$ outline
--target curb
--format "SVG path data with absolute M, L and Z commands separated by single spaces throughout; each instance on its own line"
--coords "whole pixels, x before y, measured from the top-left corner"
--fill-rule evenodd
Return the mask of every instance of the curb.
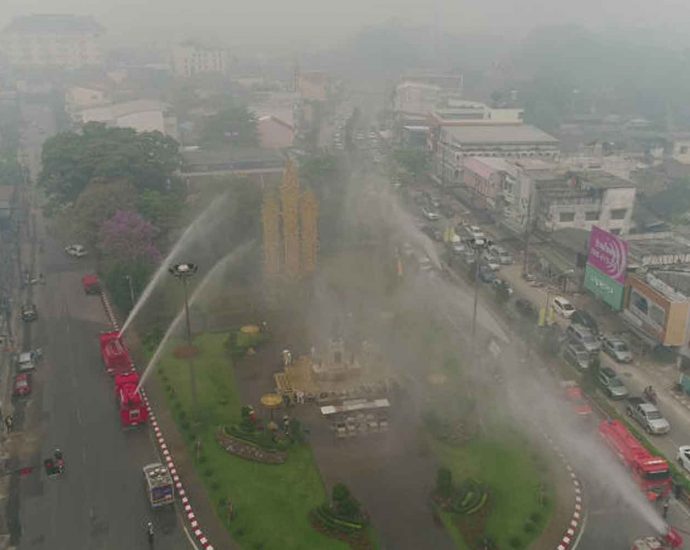
M 154 411 L 143 389 L 141 391 L 142 396 L 149 416 L 149 422 L 154 432 L 157 444 L 169 470 L 174 482 L 176 490 L 182 504 L 184 515 L 196 539 L 201 545 L 204 550 L 215 550 L 201 529 L 188 497 L 186 495 L 184 487 L 175 467 L 172 456 L 167 446 L 161 429 L 158 423 Z M 104 290 L 100 294 L 102 303 L 110 322 L 116 330 L 120 330 L 119 324 L 114 314 L 110 303 Z
M 583 508 L 582 487 L 577 475 L 558 445 L 554 442 L 552 438 L 545 433 L 543 433 L 544 438 L 548 441 L 552 448 L 560 458 L 569 474 L 574 487 L 575 499 L 574 510 L 569 524 L 556 550 L 567 550 L 575 548 L 579 539 L 578 535 L 584 526 L 585 516 Z

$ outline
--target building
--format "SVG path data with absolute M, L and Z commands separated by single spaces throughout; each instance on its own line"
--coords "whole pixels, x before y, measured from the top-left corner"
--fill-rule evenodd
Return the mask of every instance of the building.
M 557 163 L 536 158 L 511 159 L 506 163 L 513 168 L 507 171 L 503 180 L 502 205 L 500 220 L 502 224 L 510 230 L 521 235 L 526 229 L 531 218 L 534 185 L 535 181 L 541 181 L 556 180 L 562 174 Z
M 0 229 L 6 229 L 11 226 L 15 213 L 15 209 L 19 198 L 16 185 L 0 185 Z
M 296 88 L 302 100 L 325 102 L 328 99 L 330 91 L 330 78 L 327 73 L 320 71 L 309 71 L 305 72 L 301 72 L 297 75 Z
M 104 86 L 96 85 L 88 86 L 76 86 L 68 88 L 65 93 L 65 109 L 69 114 L 73 114 L 81 110 L 89 108 L 103 106 L 110 103 L 110 98 L 108 90 Z
M 550 232 L 566 228 L 574 228 L 590 230 L 595 225 L 616 235 L 626 235 L 630 230 L 637 186 L 631 182 L 601 171 L 590 172 L 568 172 L 554 178 L 551 173 L 545 179 L 535 179 L 532 218 L 538 229 L 544 232 Z
M 684 346 L 688 339 L 690 304 L 690 273 L 657 272 L 653 273 L 628 274 L 625 303 L 621 316 L 631 330 L 650 346 Z
M 98 41 L 105 30 L 92 17 L 71 15 L 42 14 L 16 17 L 4 30 L 0 39 L 0 49 L 11 65 L 19 67 L 57 67 L 73 69 L 88 66 L 100 65 L 102 61 L 102 52 Z
M 482 157 L 472 157 L 464 160 L 463 179 L 463 184 L 470 192 L 474 207 L 492 210 L 498 210 L 502 205 L 503 192 L 505 187 L 513 187 L 518 171 L 516 166 L 502 158 Z
M 437 85 L 429 84 L 422 82 L 416 82 L 404 81 L 396 86 L 393 102 L 393 109 L 397 117 L 403 124 L 410 125 L 422 123 L 426 123 L 430 112 L 435 108 L 440 100 L 442 89 Z
M 524 109 L 508 108 L 491 108 L 484 103 L 448 97 L 444 106 L 437 108 L 430 112 L 430 126 L 438 131 L 440 127 L 472 125 L 523 125 Z
M 203 181 L 214 177 L 232 175 L 259 175 L 282 174 L 285 164 L 285 159 L 278 151 L 268 149 L 231 147 L 218 149 L 204 149 L 197 147 L 191 147 L 182 150 L 183 166 L 181 170 L 181 175 L 191 182 L 195 180 Z
M 294 129 L 292 125 L 272 115 L 261 116 L 257 120 L 257 131 L 261 147 L 268 149 L 279 149 L 288 148 L 292 146 L 294 138 Z
M 132 128 L 139 132 L 158 131 L 177 139 L 177 124 L 176 117 L 171 114 L 167 105 L 157 100 L 136 100 L 99 107 L 84 109 L 73 114 L 73 120 L 77 123 L 84 124 L 90 122 L 100 122 L 110 126 Z
M 430 145 L 433 155 L 433 168 L 435 178 L 445 185 L 455 185 L 462 184 L 462 173 L 465 160 L 471 157 L 500 157 L 510 159 L 528 158 L 557 159 L 559 154 L 558 140 L 533 126 L 521 124 L 465 124 L 442 126 L 430 130 Z
M 171 53 L 171 63 L 172 71 L 175 76 L 187 78 L 204 73 L 226 74 L 227 68 L 227 52 L 223 49 L 206 47 L 193 42 L 185 42 L 173 46 Z

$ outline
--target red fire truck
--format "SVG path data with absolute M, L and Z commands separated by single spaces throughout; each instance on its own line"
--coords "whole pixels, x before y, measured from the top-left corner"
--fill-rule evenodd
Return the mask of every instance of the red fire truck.
M 119 410 L 121 424 L 123 428 L 133 427 L 146 423 L 148 416 L 148 411 L 141 395 L 137 388 L 139 381 L 139 375 L 133 370 L 125 374 L 117 374 L 115 377 L 115 394 L 117 403 Z
M 666 533 L 660 537 L 644 537 L 633 542 L 632 550 L 665 550 L 681 548 L 683 545 L 683 539 L 677 530 L 669 527 Z
M 629 431 L 622 422 L 615 420 L 603 420 L 599 426 L 599 433 L 619 458 L 630 470 L 634 479 L 641 490 L 645 492 L 649 500 L 655 500 L 669 495 L 672 489 L 672 482 L 668 462 L 663 458 L 652 455 L 642 445 Z
M 86 294 L 99 294 L 101 291 L 100 283 L 97 274 L 87 274 L 82 277 L 82 285 L 84 290 Z
M 110 375 L 126 373 L 134 369 L 128 350 L 117 331 L 110 332 L 104 332 L 99 335 L 101 355 L 106 370 Z

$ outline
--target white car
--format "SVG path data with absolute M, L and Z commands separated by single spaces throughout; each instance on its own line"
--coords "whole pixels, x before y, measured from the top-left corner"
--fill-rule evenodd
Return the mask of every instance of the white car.
M 423 207 L 422 212 L 425 218 L 430 221 L 435 221 L 440 219 L 440 215 L 437 212 L 424 208 Z
M 682 468 L 689 472 L 690 472 L 690 444 L 685 446 L 680 446 L 678 450 L 677 459 Z
M 85 256 L 88 254 L 86 250 L 82 245 L 77 244 L 73 244 L 65 247 L 65 252 L 69 255 L 73 257 L 80 258 Z
M 566 299 L 559 296 L 557 296 L 552 299 L 551 308 L 558 314 L 567 319 L 571 317 L 576 310 L 572 304 Z
M 476 226 L 469 226 L 467 229 L 468 232 L 474 240 L 482 240 L 486 239 L 486 237 L 484 233 L 480 227 Z

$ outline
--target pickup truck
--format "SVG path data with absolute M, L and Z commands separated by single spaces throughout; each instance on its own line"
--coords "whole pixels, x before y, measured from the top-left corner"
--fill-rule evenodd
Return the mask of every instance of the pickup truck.
M 657 407 L 640 397 L 630 397 L 627 404 L 626 413 L 633 418 L 650 434 L 664 434 L 669 432 L 670 428 L 670 424 L 662 415 Z

